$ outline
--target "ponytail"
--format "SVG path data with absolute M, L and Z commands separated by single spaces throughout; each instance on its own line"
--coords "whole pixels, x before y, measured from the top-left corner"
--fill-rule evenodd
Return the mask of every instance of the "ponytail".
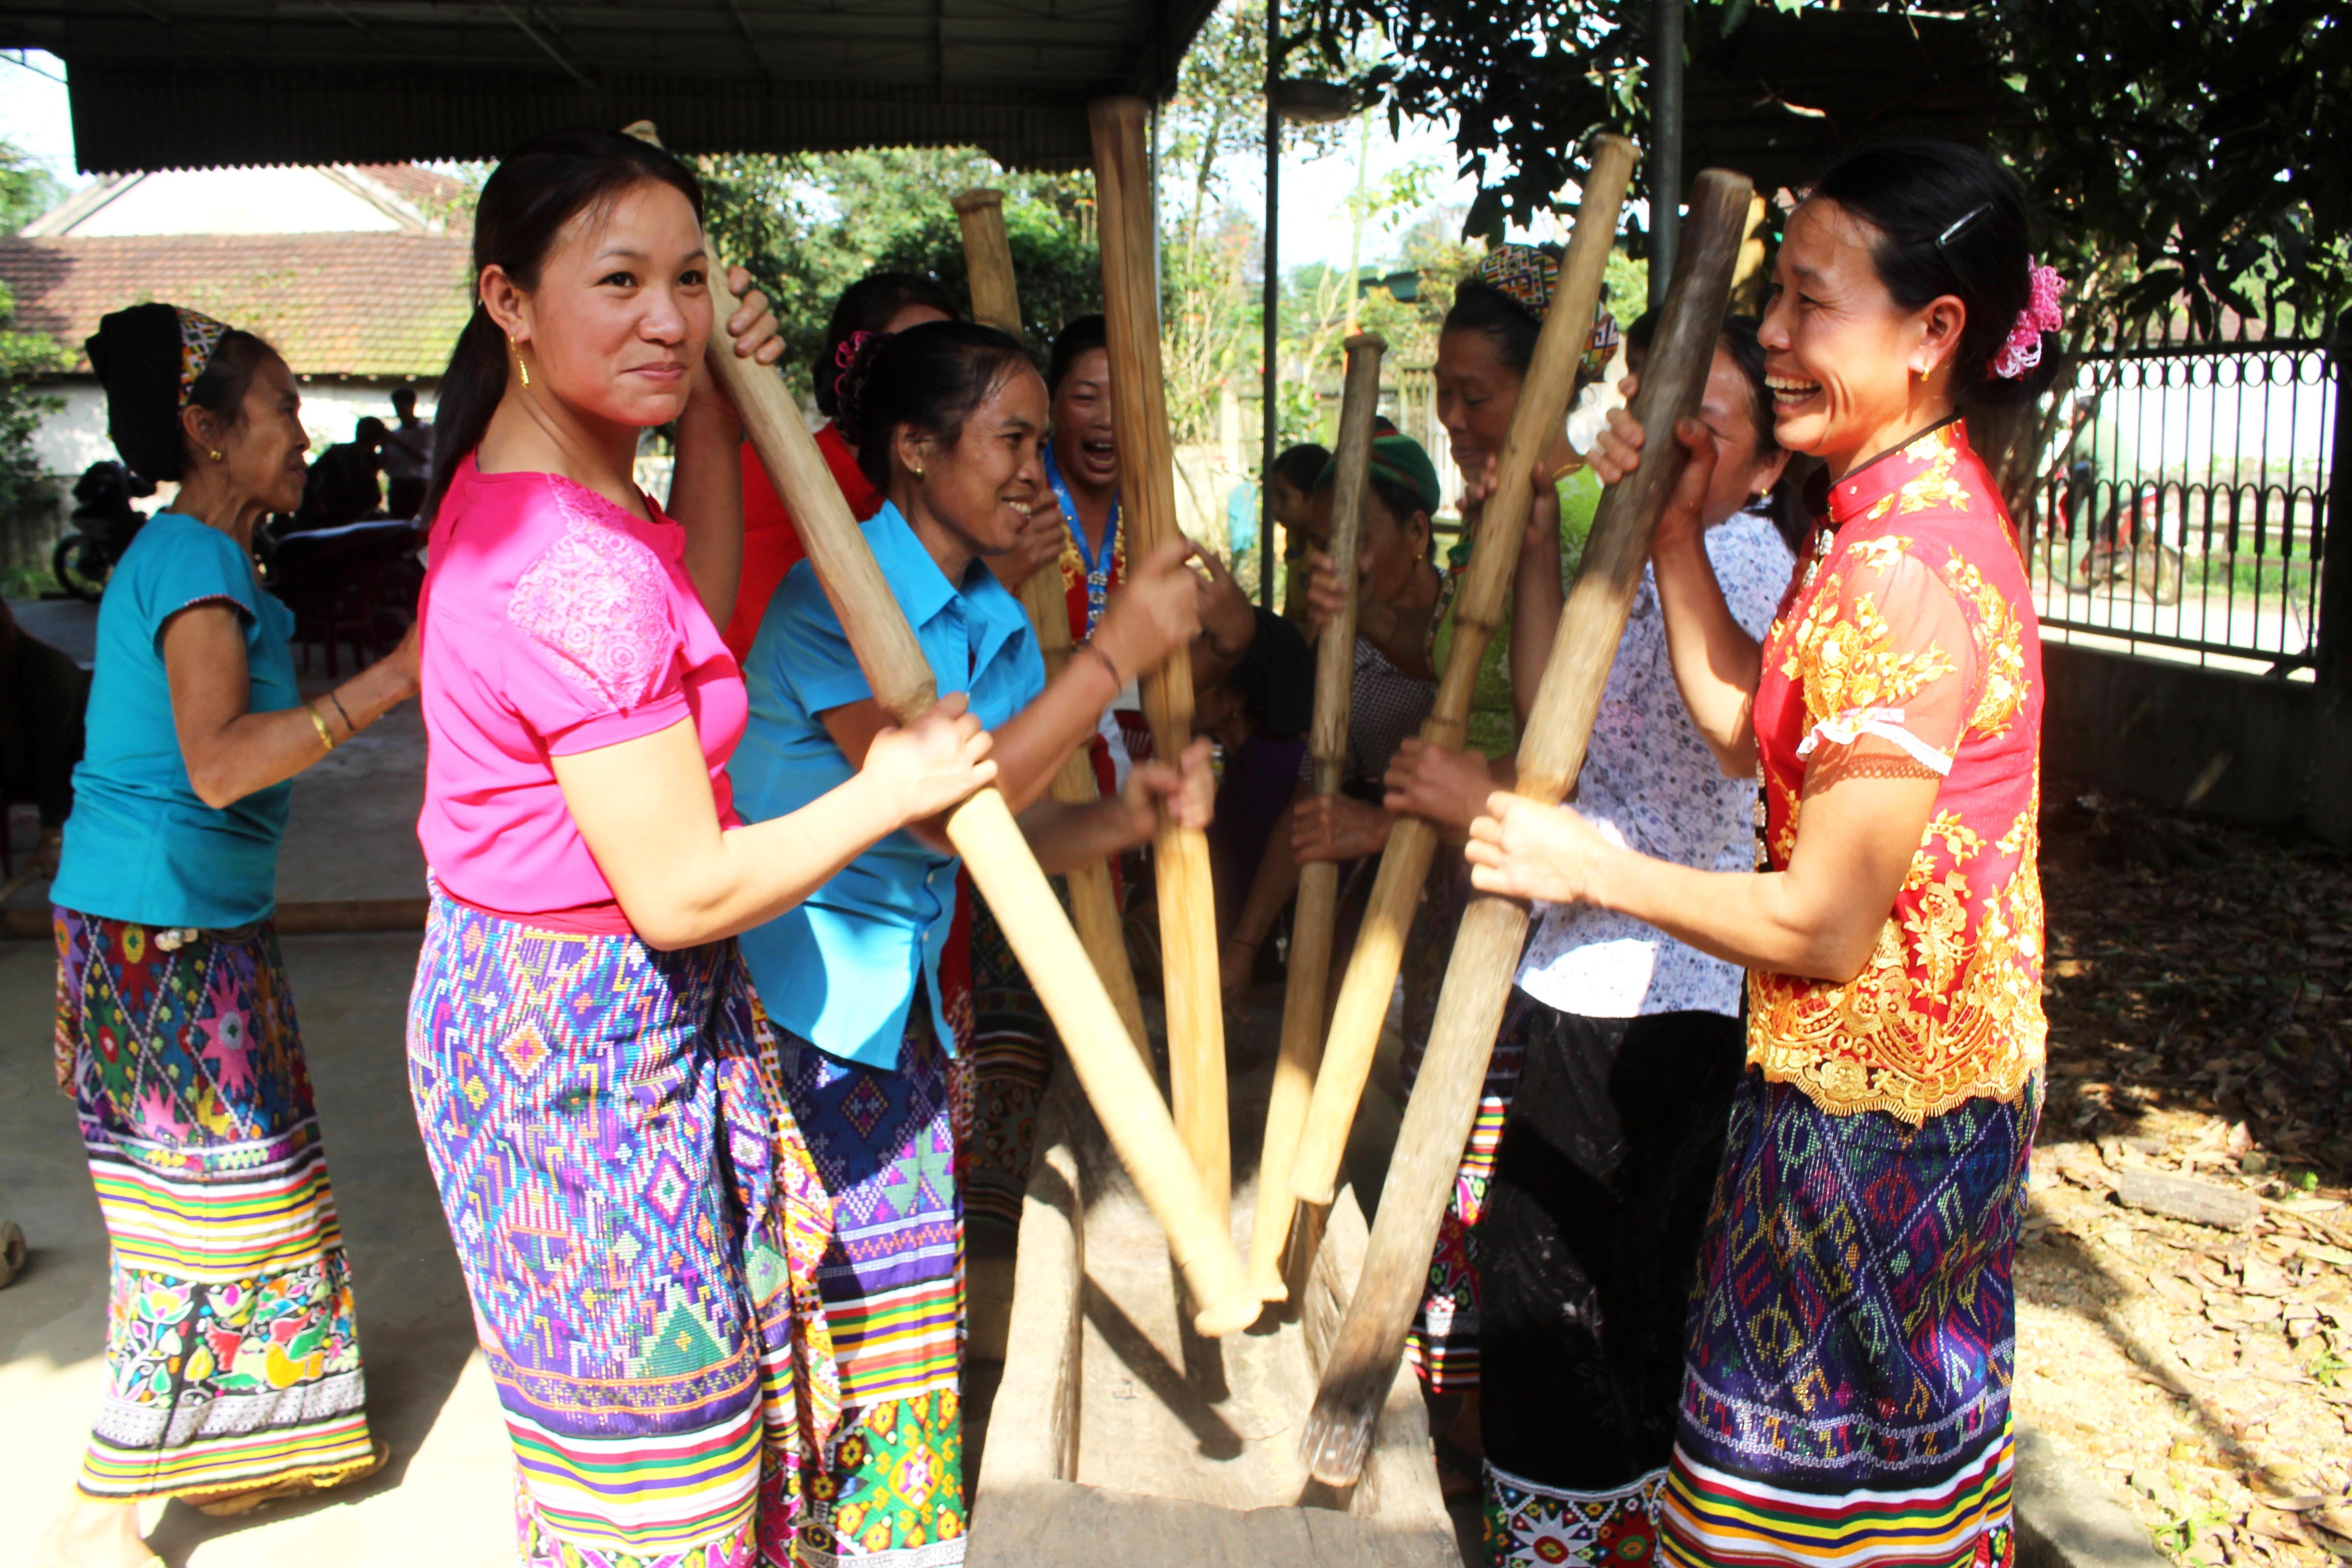
M 425 494 L 418 514 L 421 521 L 429 525 L 461 461 L 480 444 L 491 416 L 504 395 L 509 369 L 508 342 L 478 298 L 440 384 L 433 431 L 434 438 Z

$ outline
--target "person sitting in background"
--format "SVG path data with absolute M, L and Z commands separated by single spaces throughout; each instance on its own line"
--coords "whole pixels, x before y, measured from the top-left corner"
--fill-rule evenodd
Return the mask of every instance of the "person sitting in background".
M 390 396 L 397 423 L 384 435 L 379 455 L 388 490 L 386 508 L 392 517 L 414 520 L 420 511 L 425 492 L 433 444 L 433 425 L 416 417 L 416 395 L 412 387 L 397 387 Z
M 1400 742 L 1414 732 L 1433 703 L 1437 685 L 1430 672 L 1426 642 L 1441 586 L 1433 559 L 1431 515 L 1441 496 L 1434 467 L 1417 441 L 1391 431 L 1373 440 L 1355 589 L 1357 621 L 1348 741 L 1341 794 L 1318 796 L 1305 782 L 1309 763 L 1302 757 L 1286 831 L 1277 824 L 1224 948 L 1220 971 L 1229 992 L 1247 986 L 1259 950 L 1297 889 L 1299 866 L 1309 859 L 1356 861 L 1383 847 L 1392 819 L 1380 804 L 1381 781 Z M 1320 637 L 1346 600 L 1329 553 L 1318 549 L 1310 556 L 1313 576 L 1308 594 L 1308 635 Z M 1327 539 L 1337 479 L 1336 461 L 1328 461 L 1313 489 L 1314 528 Z
M 1267 481 L 1276 525 L 1283 531 L 1283 556 L 1286 569 L 1283 614 L 1295 624 L 1303 624 L 1306 618 L 1305 597 L 1309 576 L 1308 553 L 1322 542 L 1313 535 L 1309 507 L 1316 481 L 1332 456 L 1328 449 L 1315 443 L 1298 443 L 1285 449 L 1276 458 Z
M 33 865 L 39 876 L 56 874 L 63 826 L 73 805 L 72 771 L 84 751 L 84 713 L 90 679 L 68 656 L 23 632 L 4 603 L 0 603 L 0 800 L 33 800 L 38 807 L 40 834 Z
M 383 422 L 370 416 L 357 421 L 352 440 L 329 446 L 320 455 L 304 483 L 300 502 L 290 521 L 279 525 L 280 533 L 340 527 L 382 514 L 383 499 L 379 478 L 380 452 L 388 437 Z
M 838 426 L 838 387 L 860 345 L 870 335 L 893 333 L 924 322 L 956 320 L 961 315 L 952 299 L 930 277 L 887 269 L 868 274 L 846 289 L 836 302 L 812 366 L 812 391 L 817 408 L 828 421 L 815 432 L 816 444 L 857 521 L 866 521 L 880 508 L 886 497 L 859 470 L 857 454 Z M 722 640 L 740 663 L 748 658 L 769 600 L 804 552 L 789 512 L 751 444 L 746 439 L 741 447 L 743 541 L 741 570 L 733 611 L 723 630 Z
M 1223 752 L 1223 766 L 1209 843 L 1220 932 L 1231 932 L 1276 825 L 1284 819 L 1296 790 L 1313 703 L 1314 657 L 1305 637 L 1293 622 L 1261 606 L 1246 605 L 1249 636 L 1227 668 L 1218 644 L 1226 640 L 1219 612 L 1223 596 L 1213 589 L 1203 596 L 1204 650 L 1196 646 L 1195 667 L 1201 680 L 1195 706 L 1195 731 L 1213 740 Z

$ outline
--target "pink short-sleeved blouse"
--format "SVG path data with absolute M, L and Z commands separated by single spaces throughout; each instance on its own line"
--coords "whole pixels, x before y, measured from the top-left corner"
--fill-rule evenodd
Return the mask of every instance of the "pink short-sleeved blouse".
M 554 930 L 620 933 L 631 929 L 569 812 L 549 760 L 647 736 L 693 718 L 723 826 L 737 826 L 725 766 L 745 728 L 745 683 L 683 568 L 684 531 L 647 498 L 648 522 L 565 478 L 540 472 L 481 474 L 469 455 L 459 468 L 433 522 L 423 603 L 422 708 L 429 741 L 425 797 L 418 829 L 427 862 L 445 891 L 467 903 Z

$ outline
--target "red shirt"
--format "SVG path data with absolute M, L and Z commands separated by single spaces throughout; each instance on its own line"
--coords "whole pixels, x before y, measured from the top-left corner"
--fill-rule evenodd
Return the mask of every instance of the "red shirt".
M 2044 921 L 2038 876 L 2039 742 L 2043 700 L 2039 630 L 2014 533 L 1991 478 L 1955 420 L 1850 474 L 1830 490 L 1831 544 L 1811 548 L 1765 644 L 1754 713 L 1765 784 L 1768 866 L 1785 869 L 1795 842 L 1808 763 L 1927 771 L 1942 776 L 1931 817 L 1866 968 L 1845 984 L 1751 971 L 1748 1057 L 1772 1080 L 1794 1083 L 1832 1114 L 1882 1110 L 1915 1125 L 1978 1097 L 2011 1101 L 2042 1063 L 2046 1026 L 2041 998 Z
M 734 612 L 723 633 L 723 640 L 739 662 L 746 658 L 770 600 L 793 565 L 806 554 L 792 520 L 751 445 L 747 440 L 741 449 L 744 531 L 742 566 Z M 866 479 L 836 426 L 829 422 L 816 433 L 816 443 L 857 521 L 862 522 L 877 513 L 886 497 Z

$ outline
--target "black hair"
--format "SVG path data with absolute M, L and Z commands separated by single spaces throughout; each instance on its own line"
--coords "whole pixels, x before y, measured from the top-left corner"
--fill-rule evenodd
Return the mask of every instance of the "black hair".
M 420 519 L 430 521 L 459 464 L 478 445 L 508 384 L 510 345 L 479 298 L 479 276 L 494 265 L 523 289 L 535 287 L 547 255 L 567 222 L 583 210 L 609 203 L 643 183 L 667 184 L 686 196 L 699 222 L 704 209 L 700 183 L 691 169 L 666 150 L 617 131 L 584 128 L 542 133 L 527 140 L 499 163 L 479 193 L 474 216 L 472 255 L 476 299 L 439 388 L 432 462 Z
M 1322 471 L 1331 461 L 1332 455 L 1326 447 L 1314 443 L 1299 443 L 1286 448 L 1275 459 L 1271 475 L 1286 482 L 1301 495 L 1311 494 Z
M 1063 382 L 1075 367 L 1076 361 L 1087 353 L 1108 346 L 1106 318 L 1098 313 L 1077 316 L 1068 321 L 1052 341 L 1045 380 L 1049 395 L 1056 393 Z
M 182 338 L 178 310 L 168 303 L 140 304 L 107 315 L 83 346 L 85 353 L 107 394 L 110 435 L 126 468 L 149 480 L 181 480 L 190 466 L 194 448 L 181 423 Z M 255 374 L 278 352 L 257 335 L 232 327 L 225 331 L 188 393 L 185 405 L 204 408 L 227 427 L 243 418 L 244 405 Z
M 374 416 L 364 416 L 355 422 L 353 440 L 357 442 L 373 439 L 380 443 L 389 436 L 389 429 L 383 420 Z
M 404 385 L 394 389 L 390 395 L 390 400 L 396 412 L 404 402 L 412 410 L 417 400 L 417 395 L 413 387 Z
M 849 369 L 843 347 L 861 333 L 880 333 L 900 311 L 912 305 L 934 309 L 951 321 L 962 320 L 962 310 L 937 280 L 924 274 L 900 270 L 882 270 L 867 274 L 844 290 L 831 313 L 824 338 L 812 365 L 813 394 L 819 411 L 828 416 L 838 417 L 838 385 Z
M 901 426 L 911 426 L 947 447 L 956 443 L 971 413 L 1021 370 L 1034 370 L 1021 342 L 996 329 L 967 321 L 926 322 L 899 332 L 867 339 L 836 386 L 836 421 L 845 440 L 857 450 L 859 469 L 877 489 L 887 489 L 894 437 Z
M 2032 218 L 2023 187 L 2013 174 L 1982 152 L 1953 142 L 1906 140 L 1864 146 L 1837 161 L 1811 189 L 1807 198 L 1830 201 L 1878 231 L 1873 256 L 1876 274 L 1903 309 L 1915 310 L 1940 296 L 1956 296 L 1965 306 L 1967 318 L 1952 363 L 1954 394 L 1983 403 L 2023 402 L 2038 395 L 2054 374 L 2060 343 L 2049 333 L 2038 368 L 2012 380 L 1996 377 L 1990 368 L 2030 298 Z
M 1454 302 L 1443 321 L 1441 331 L 1475 331 L 1486 333 L 1493 342 L 1498 359 L 1516 374 L 1524 375 L 1530 364 L 1542 325 L 1540 318 L 1510 296 L 1476 279 L 1465 279 L 1457 287 Z

